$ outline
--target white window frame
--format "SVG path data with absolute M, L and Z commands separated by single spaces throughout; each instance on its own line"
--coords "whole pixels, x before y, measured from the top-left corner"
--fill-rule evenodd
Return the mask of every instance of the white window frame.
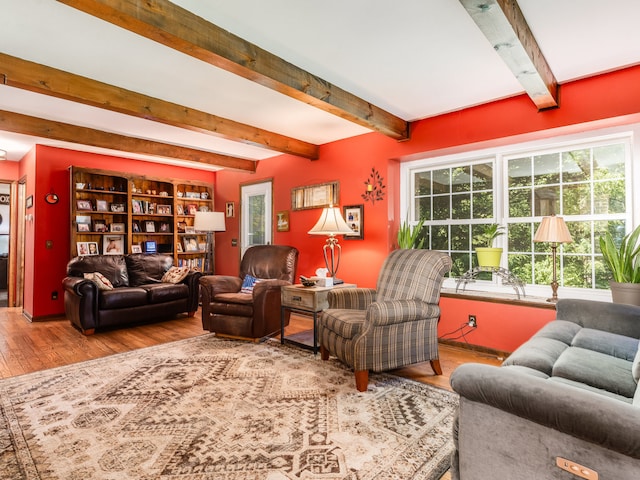
M 582 144 L 592 145 L 614 141 L 626 142 L 629 156 L 629 161 L 626 166 L 627 189 L 626 212 L 627 232 L 640 223 L 640 208 L 633 207 L 640 204 L 640 168 L 634 166 L 636 161 L 640 161 L 640 124 L 622 126 L 596 130 L 575 134 L 568 134 L 536 140 L 525 140 L 518 143 L 474 150 L 472 149 L 454 154 L 440 155 L 435 151 L 420 159 L 401 164 L 400 189 L 400 220 L 407 218 L 407 211 L 414 213 L 413 196 L 413 173 L 428 168 L 448 167 L 454 165 L 474 163 L 493 158 L 495 180 L 494 197 L 496 222 L 505 225 L 509 208 L 505 203 L 508 190 L 508 173 L 506 167 L 506 159 L 529 154 L 533 151 L 540 153 L 577 148 Z M 611 300 L 610 290 L 583 288 L 560 287 L 558 292 L 559 298 L 586 298 L 607 301 Z M 494 293 L 514 293 L 514 290 L 491 281 L 480 281 L 466 285 L 466 291 L 477 291 L 486 292 L 489 297 Z M 526 285 L 526 293 L 528 297 L 549 297 L 552 287 L 543 285 Z M 458 280 L 446 278 L 444 288 L 455 289 Z M 506 240 L 499 236 L 496 242 L 496 247 L 506 247 Z M 503 257 L 503 267 L 507 265 L 506 251 Z

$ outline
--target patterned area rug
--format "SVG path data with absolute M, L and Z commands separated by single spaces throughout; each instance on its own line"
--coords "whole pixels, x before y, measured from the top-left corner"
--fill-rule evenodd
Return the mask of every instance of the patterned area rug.
M 335 360 L 324 362 L 310 353 L 272 341 L 258 344 L 220 340 L 210 334 L 198 337 L 0 381 L 0 477 L 14 480 L 165 479 L 170 480 L 322 479 L 438 479 L 447 470 L 452 449 L 451 423 L 458 396 L 449 392 L 389 375 L 372 375 L 368 392 L 357 393 L 352 372 Z

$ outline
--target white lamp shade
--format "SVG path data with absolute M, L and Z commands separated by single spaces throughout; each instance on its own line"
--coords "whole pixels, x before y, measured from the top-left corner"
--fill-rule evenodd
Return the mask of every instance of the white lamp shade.
M 308 234 L 315 235 L 334 235 L 354 233 L 352 229 L 347 224 L 343 218 L 339 208 L 337 207 L 328 207 L 323 209 L 322 213 L 319 219 L 312 229 L 308 231 Z
M 224 212 L 201 212 L 199 211 L 195 213 L 194 225 L 194 229 L 198 231 L 210 232 L 221 231 L 226 231 Z
M 573 241 L 570 233 L 562 217 L 552 216 L 543 217 L 543 218 L 539 227 L 538 228 L 534 237 L 534 242 L 547 242 L 566 243 L 570 243 Z

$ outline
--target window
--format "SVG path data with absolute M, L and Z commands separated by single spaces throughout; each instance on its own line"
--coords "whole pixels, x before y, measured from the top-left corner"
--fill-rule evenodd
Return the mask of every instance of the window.
M 528 295 L 536 295 L 537 284 L 541 296 L 547 295 L 552 273 L 551 249 L 549 244 L 532 242 L 541 217 L 555 214 L 563 216 L 574 241 L 558 247 L 558 282 L 563 289 L 576 289 L 577 296 L 586 289 L 608 289 L 609 273 L 603 263 L 599 247 L 599 237 L 608 230 L 619 240 L 631 229 L 632 215 L 631 187 L 634 183 L 631 170 L 631 148 L 633 140 L 629 134 L 615 134 L 592 139 L 556 140 L 557 146 L 550 145 L 554 140 L 497 148 L 495 152 L 476 152 L 403 164 L 403 209 L 407 210 L 407 217 L 413 224 L 424 221 L 425 248 L 440 250 L 450 254 L 453 260 L 451 279 L 446 285 L 455 288 L 455 279 L 476 265 L 474 235 L 481 225 L 498 223 L 506 226 L 508 234 L 496 240 L 496 246 L 503 247 L 502 265 L 526 283 Z M 488 272 L 474 288 L 490 290 L 499 285 L 499 279 Z

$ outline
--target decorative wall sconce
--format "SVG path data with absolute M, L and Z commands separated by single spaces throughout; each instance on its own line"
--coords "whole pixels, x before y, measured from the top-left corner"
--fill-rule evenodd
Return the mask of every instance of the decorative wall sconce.
M 364 181 L 365 187 L 365 192 L 360 196 L 366 201 L 371 201 L 373 205 L 376 201 L 383 200 L 385 195 L 385 186 L 383 183 L 383 178 L 375 168 L 372 168 L 371 173 L 368 179 Z

